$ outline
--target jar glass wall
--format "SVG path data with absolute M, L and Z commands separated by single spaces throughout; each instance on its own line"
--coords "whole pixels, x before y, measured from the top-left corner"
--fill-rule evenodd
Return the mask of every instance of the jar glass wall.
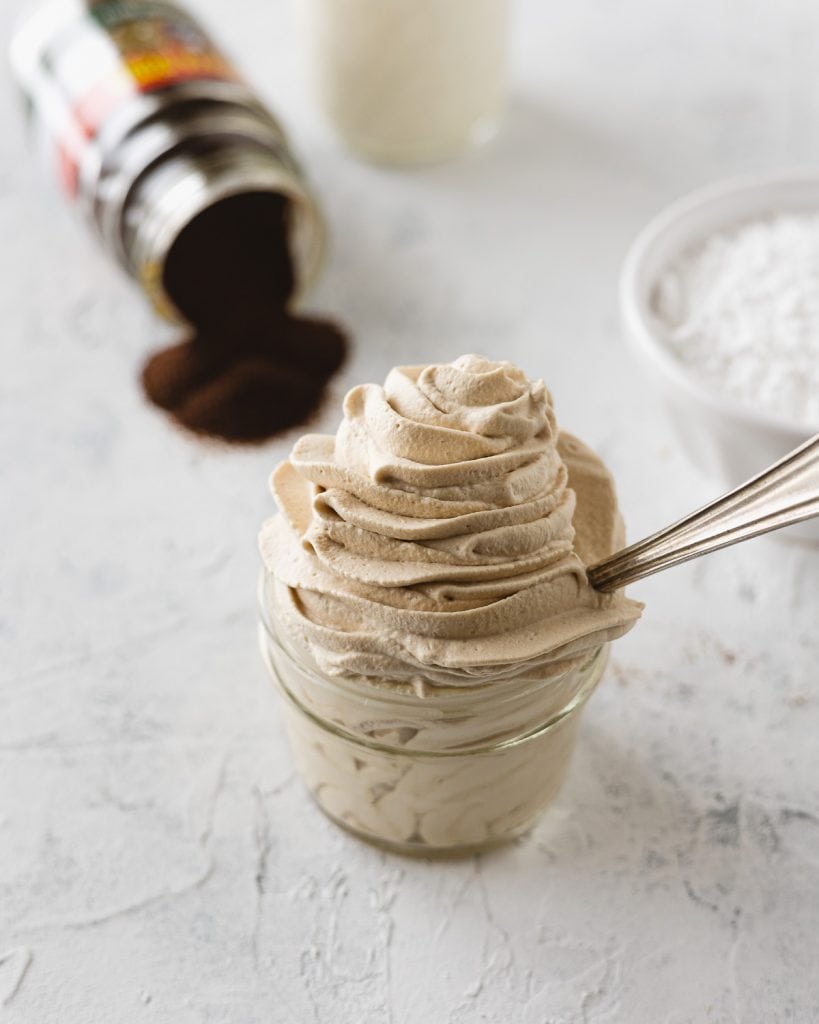
M 605 644 L 572 669 L 550 679 L 504 678 L 473 687 L 412 686 L 388 680 L 378 681 L 324 675 L 312 662 L 309 655 L 278 627 L 274 584 L 269 579 L 262 592 L 260 633 L 264 658 L 283 700 L 285 721 L 296 766 L 320 808 L 340 825 L 366 839 L 403 853 L 432 854 L 467 852 L 504 842 L 527 831 L 558 792 L 567 772 L 583 707 L 601 678 L 609 648 Z

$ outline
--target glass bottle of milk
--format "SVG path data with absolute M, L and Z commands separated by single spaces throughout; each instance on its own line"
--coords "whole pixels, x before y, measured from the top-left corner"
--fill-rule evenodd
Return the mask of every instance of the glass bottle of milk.
M 446 159 L 490 138 L 497 129 L 505 97 L 508 0 L 308 0 L 305 4 L 312 75 L 320 104 L 347 148 L 364 158 L 383 163 L 420 163 Z

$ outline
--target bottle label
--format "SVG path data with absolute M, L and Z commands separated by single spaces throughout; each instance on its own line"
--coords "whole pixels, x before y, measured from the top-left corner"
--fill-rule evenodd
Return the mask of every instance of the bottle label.
M 104 0 L 90 8 L 89 15 L 108 35 L 120 55 L 123 70 L 130 74 L 137 91 L 146 92 L 191 80 L 235 81 L 239 78 L 232 66 L 214 46 L 198 24 L 181 9 L 166 3 L 143 0 Z
M 104 0 L 80 6 L 60 0 L 42 9 L 21 28 L 12 45 L 12 60 L 18 80 L 26 94 L 42 147 L 48 150 L 63 187 L 70 197 L 77 195 L 84 160 L 93 167 L 103 159 L 94 145 L 110 122 L 119 119 L 136 98 L 186 83 L 241 83 L 241 77 L 192 17 L 175 5 L 161 0 Z M 124 116 L 122 132 L 127 130 L 128 118 Z

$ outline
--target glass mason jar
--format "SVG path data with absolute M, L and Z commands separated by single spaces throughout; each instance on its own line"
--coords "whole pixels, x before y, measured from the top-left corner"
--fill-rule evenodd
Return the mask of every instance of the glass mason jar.
M 446 159 L 493 136 L 498 126 L 506 94 L 506 44 L 509 0 L 311 0 L 305 5 L 307 45 L 314 89 L 321 107 L 347 147 L 364 158 L 387 163 L 414 163 Z
M 260 637 L 264 659 L 283 699 L 285 722 L 296 766 L 320 808 L 336 823 L 363 838 L 394 851 L 424 855 L 469 852 L 502 843 L 527 831 L 558 792 L 567 772 L 583 707 L 601 678 L 607 660 L 608 644 L 597 649 L 579 666 L 547 681 L 521 677 L 498 679 L 476 687 L 425 686 L 423 696 L 406 683 L 327 676 L 282 627 L 276 610 L 275 583 L 269 576 L 262 582 Z

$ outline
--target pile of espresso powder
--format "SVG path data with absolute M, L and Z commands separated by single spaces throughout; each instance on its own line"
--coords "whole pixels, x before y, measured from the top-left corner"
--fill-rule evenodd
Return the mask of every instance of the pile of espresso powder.
M 289 200 L 272 193 L 244 193 L 224 199 L 204 211 L 182 230 L 168 254 L 163 279 L 165 290 L 193 329 L 187 339 L 150 357 L 141 375 L 147 397 L 190 431 L 234 442 L 259 442 L 309 419 L 321 402 L 327 382 L 343 361 L 347 342 L 342 331 L 330 321 L 295 316 L 287 310 L 296 285 L 288 242 Z

